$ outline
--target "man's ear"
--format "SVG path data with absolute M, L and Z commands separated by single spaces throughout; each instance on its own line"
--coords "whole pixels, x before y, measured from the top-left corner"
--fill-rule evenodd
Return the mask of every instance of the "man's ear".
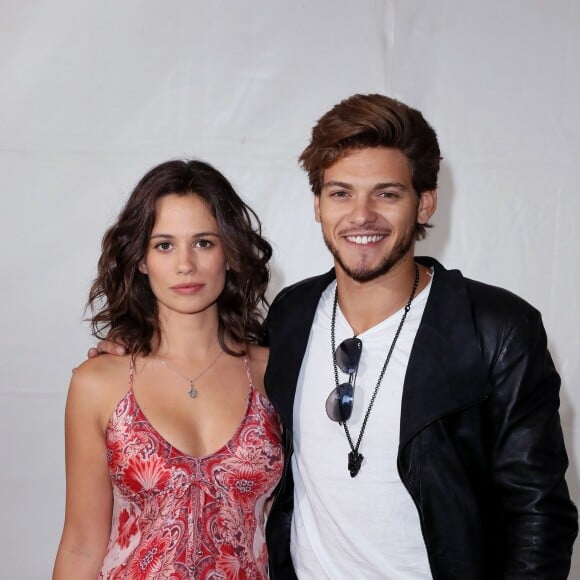
M 320 223 L 321 222 L 320 217 L 320 195 L 319 195 L 314 194 L 314 204 L 315 218 L 318 223 Z
M 147 266 L 146 265 L 144 260 L 140 260 L 138 264 L 138 270 L 142 273 L 146 275 L 148 274 Z
M 426 224 L 435 212 L 437 205 L 437 190 L 428 190 L 422 192 L 420 196 L 418 209 L 417 222 L 420 224 Z

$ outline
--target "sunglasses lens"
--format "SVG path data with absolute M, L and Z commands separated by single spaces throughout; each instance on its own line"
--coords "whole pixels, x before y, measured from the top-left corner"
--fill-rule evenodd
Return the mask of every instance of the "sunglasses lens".
M 329 418 L 334 421 L 339 422 L 347 421 L 351 415 L 353 407 L 353 386 L 349 383 L 342 383 L 331 392 L 326 402 L 326 411 Z
M 360 360 L 362 349 L 362 341 L 357 338 L 351 338 L 343 341 L 336 350 L 335 356 L 338 367 L 344 372 L 350 375 L 356 372 Z

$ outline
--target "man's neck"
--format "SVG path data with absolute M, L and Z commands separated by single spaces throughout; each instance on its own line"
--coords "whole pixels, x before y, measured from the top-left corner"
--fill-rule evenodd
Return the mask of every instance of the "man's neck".
M 336 269 L 338 298 L 340 308 L 347 321 L 357 335 L 380 323 L 403 307 L 408 301 L 412 290 L 415 277 L 415 263 L 411 255 L 407 260 L 398 263 L 388 272 L 379 278 L 366 282 L 358 282 L 349 277 L 337 264 Z M 430 279 L 427 268 L 419 265 L 419 282 L 415 295 L 419 294 L 426 286 Z

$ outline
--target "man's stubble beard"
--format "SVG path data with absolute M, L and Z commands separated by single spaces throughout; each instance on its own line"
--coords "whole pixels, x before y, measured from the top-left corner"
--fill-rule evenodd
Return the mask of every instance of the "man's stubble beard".
M 401 261 L 413 246 L 415 239 L 415 228 L 413 227 L 405 233 L 404 237 L 397 242 L 390 252 L 376 268 L 370 268 L 362 266 L 358 268 L 351 268 L 345 264 L 338 250 L 330 241 L 323 232 L 323 238 L 326 245 L 336 262 L 349 277 L 355 281 L 361 283 L 369 282 L 378 278 L 389 272 L 395 265 Z

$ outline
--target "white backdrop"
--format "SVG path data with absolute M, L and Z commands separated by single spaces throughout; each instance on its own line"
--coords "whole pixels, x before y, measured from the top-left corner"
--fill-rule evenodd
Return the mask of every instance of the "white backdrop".
M 437 130 L 444 155 L 436 227 L 418 249 L 473 277 L 510 288 L 542 310 L 553 355 L 563 376 L 562 417 L 571 463 L 568 479 L 574 499 L 580 500 L 580 440 L 576 417 L 580 404 L 579 270 L 577 264 L 579 197 L 575 190 L 580 156 L 579 3 L 574 0 L 497 0 L 452 2 L 448 0 L 246 0 L 242 2 L 219 0 L 100 0 L 0 0 L 0 230 L 2 254 L 0 428 L 0 577 L 12 580 L 49 578 L 62 523 L 64 501 L 63 408 L 71 368 L 81 361 L 92 342 L 82 313 L 99 252 L 100 238 L 137 180 L 153 165 L 173 157 L 195 156 L 210 161 L 223 171 L 263 219 L 265 232 L 275 247 L 271 296 L 284 285 L 329 268 L 330 261 L 313 218 L 311 193 L 296 161 L 317 118 L 338 101 L 356 92 L 383 92 L 419 108 Z M 579 557 L 571 577 L 580 579 Z

